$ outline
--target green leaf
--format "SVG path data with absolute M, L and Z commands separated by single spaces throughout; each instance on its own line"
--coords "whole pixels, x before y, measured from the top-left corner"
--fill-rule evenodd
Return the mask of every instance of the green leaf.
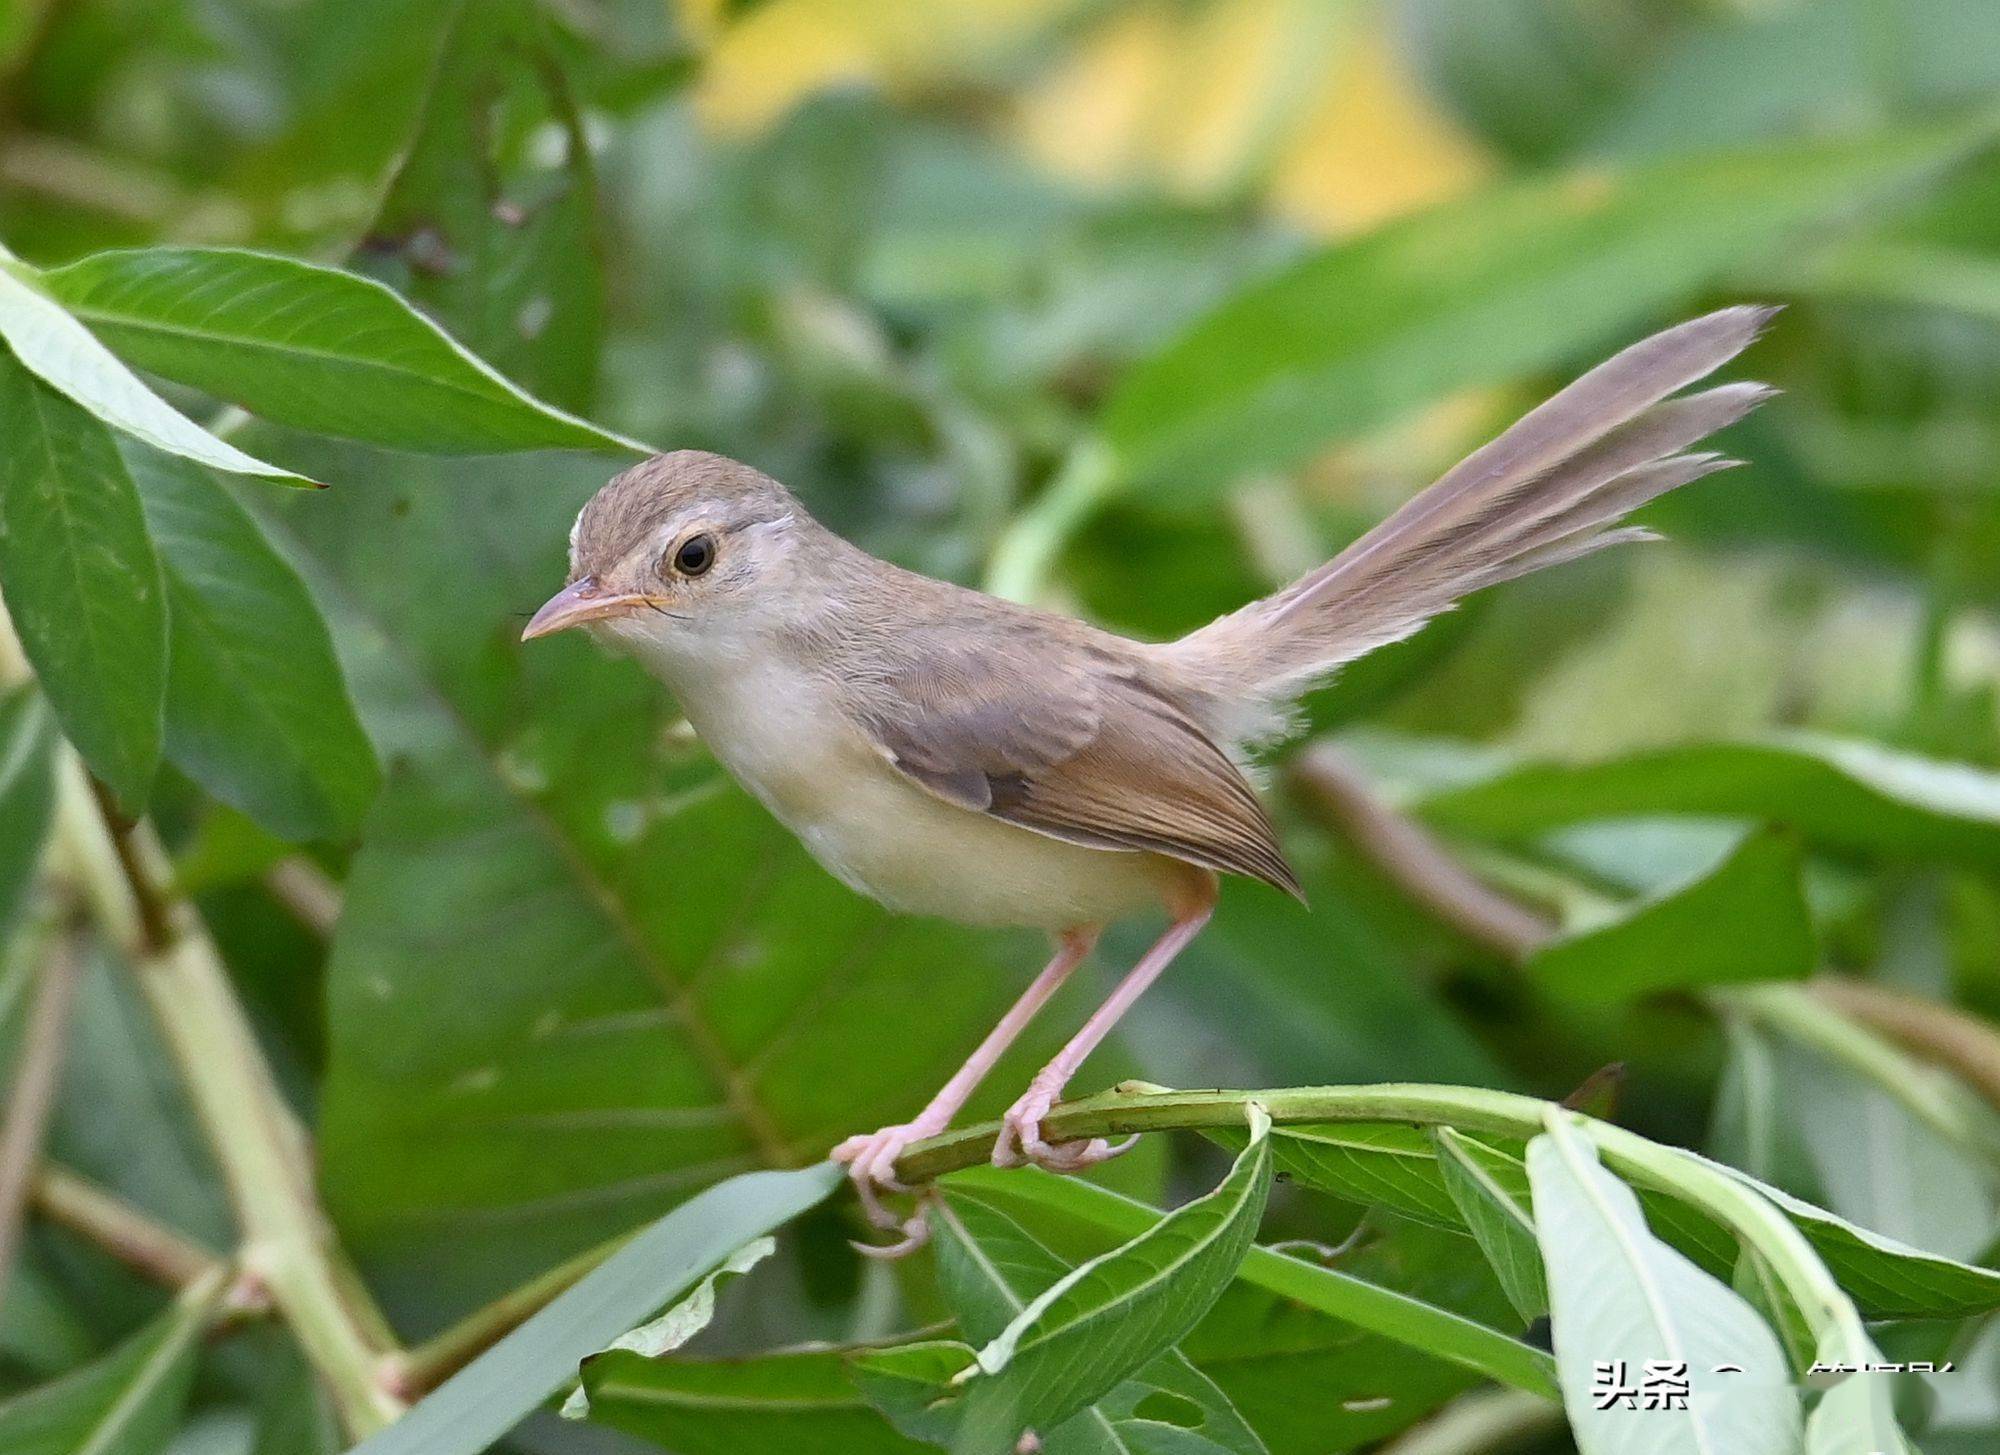
M 167 613 L 159 566 L 138 498 L 109 431 L 91 415 L 23 370 L 12 358 L 0 357 L 0 499 L 0 582 L 16 632 L 68 739 L 128 810 L 142 808 L 160 756 L 167 657 Z
M 1570 931 L 1534 952 L 1528 970 L 1551 990 L 1582 1002 L 1614 1002 L 1666 990 L 1738 981 L 1801 978 L 1814 968 L 1819 950 L 1801 880 L 1802 860 L 1797 835 L 1781 829 L 1759 828 L 1744 834 L 1717 864 L 1655 895 L 1620 906 L 1605 922 Z
M 1586 819 L 1665 813 L 1691 813 L 1781 822 L 1799 830 L 1809 841 L 1855 854 L 1942 859 L 1983 868 L 2000 865 L 2000 775 L 1881 747 L 1868 741 L 1789 733 L 1759 741 L 1674 747 L 1585 765 L 1536 764 L 1502 772 L 1479 783 L 1434 793 L 1419 803 L 1423 816 L 1444 827 L 1502 838 L 1522 838 Z
M 775 1352 L 743 1360 L 649 1360 L 625 1350 L 589 1362 L 582 1373 L 594 1420 L 685 1455 L 739 1455 L 746 1451 L 811 1451 L 828 1455 L 916 1455 L 933 1447 L 895 1432 L 861 1394 L 847 1364 L 851 1353 L 836 1347 Z
M 19 363 L 45 384 L 109 426 L 163 450 L 227 472 L 304 484 L 304 477 L 256 459 L 206 431 L 167 405 L 69 312 L 19 275 L 26 267 L 0 251 L 0 335 Z
M 1401 1123 L 1354 1123 L 1290 1124 L 1272 1129 L 1273 1154 L 1279 1173 L 1302 1184 L 1364 1206 L 1384 1208 L 1449 1229 L 1462 1226 L 1459 1211 L 1439 1173 L 1434 1146 L 1425 1130 Z M 1245 1143 L 1241 1131 L 1215 1130 L 1208 1135 L 1225 1146 L 1238 1149 Z
M 1795 143 L 1667 161 L 1608 175 L 1601 171 L 1512 183 L 1342 242 L 1227 302 L 1121 381 L 1104 410 L 1101 428 L 1129 481 L 1179 493 L 1206 492 L 1260 469 L 1288 466 L 1337 439 L 1383 424 L 1456 389 L 1496 383 L 1597 349 L 1789 236 L 1937 169 L 1988 133 L 1957 125 L 1852 141 Z
M 326 626 L 296 572 L 274 551 L 256 524 L 222 486 L 197 465 L 133 445 L 123 452 L 161 560 L 169 608 L 170 657 L 165 705 L 165 745 L 168 758 L 207 790 L 281 838 L 294 841 L 352 835 L 380 783 L 374 755 L 349 698 Z
M 53 809 L 55 732 L 47 707 L 31 685 L 24 684 L 0 696 L 0 949 L 6 945 L 17 915 L 33 883 L 40 861 Z
M 618 1351 L 629 1351 L 654 1360 L 686 1343 L 713 1321 L 717 1288 L 725 1279 L 740 1276 L 775 1251 L 775 1241 L 766 1235 L 752 1240 L 725 1258 L 686 1295 L 660 1315 L 618 1337 L 591 1358 Z M 582 1384 L 568 1396 L 560 1411 L 564 1418 L 579 1419 L 586 1417 L 591 1409 L 587 1386 Z
M 1008 1451 L 1022 1430 L 1053 1428 L 1159 1356 L 1195 1325 L 1227 1286 L 1252 1245 L 1271 1182 L 1270 1118 L 1252 1103 L 1249 1144 L 1215 1190 L 1171 1212 L 1125 1244 L 1075 1268 L 1037 1296 L 977 1352 L 978 1375 L 968 1380 L 963 1448 Z
M 457 7 L 415 134 L 354 263 L 436 318 L 470 349 L 511 379 L 569 410 L 587 410 L 594 394 L 603 322 L 602 245 L 589 149 L 573 99 L 537 8 L 526 0 L 487 0 Z M 561 143 L 558 159 L 543 160 L 550 140 Z
M 1781 1455 L 1798 1450 L 1801 1437 L 1801 1405 L 1775 1334 L 1739 1296 L 1651 1234 L 1631 1189 L 1600 1166 L 1595 1147 L 1560 1113 L 1549 1115 L 1547 1133 L 1530 1143 L 1527 1154 L 1538 1237 L 1548 1273 L 1554 1339 L 1564 1402 L 1581 1455 L 1669 1452 L 1702 1455 L 1755 1451 Z M 1690 1395 L 1685 1408 L 1644 1407 L 1648 1378 L 1683 1376 Z M 1630 1406 L 1599 1398 L 1606 1384 L 1638 1391 Z M 1741 1372 L 1717 1372 L 1726 1363 Z
M 1331 1268 L 1264 1247 L 1252 1247 L 1238 1273 L 1239 1281 L 1430 1356 L 1527 1390 L 1554 1395 L 1553 1363 L 1539 1350 L 1450 1311 Z M 1054 1211 L 1121 1238 L 1132 1238 L 1159 1220 L 1159 1212 L 1101 1187 L 1071 1179 L 978 1168 L 952 1174 L 945 1187 L 968 1187 L 998 1202 Z
M 579 1363 L 695 1284 L 750 1238 L 775 1229 L 824 1200 L 841 1181 L 840 1170 L 828 1162 L 793 1171 L 750 1173 L 710 1187 L 641 1231 L 607 1260 L 431 1394 L 394 1425 L 358 1445 L 351 1455 L 477 1455 L 574 1376 Z
M 1437 1127 L 1431 1134 L 1442 1179 L 1463 1221 L 1481 1247 L 1512 1304 L 1525 1320 L 1532 1320 L 1548 1312 L 1546 1275 L 1536 1240 L 1534 1220 L 1525 1203 L 1503 1183 L 1495 1165 L 1498 1155 L 1482 1144 L 1449 1127 Z
M 10 1455 L 157 1455 L 166 1448 L 179 1424 L 206 1327 L 225 1286 L 220 1273 L 189 1289 L 159 1318 L 103 1358 L 57 1382 L 0 1404 L 0 1447 Z
M 936 1201 L 929 1213 L 940 1284 L 966 1338 L 982 1343 L 998 1336 L 1037 1297 L 1071 1272 L 1071 1265 L 1056 1256 L 1003 1211 L 961 1190 Z M 1264 1446 L 1219 1388 L 1172 1347 L 1092 1405 L 1042 1434 L 1045 1455 L 1087 1450 L 1125 1451 L 1151 1448 L 1161 1422 L 1150 1416 L 1161 1408 L 1180 1412 L 1172 1437 L 1187 1455 L 1266 1455 Z
M 533 399 L 376 281 L 295 259 L 234 249 L 156 248 L 96 254 L 45 275 L 49 289 L 124 356 L 143 368 L 240 405 L 278 424 L 403 450 L 447 454 L 549 449 L 587 449 L 648 452 L 645 447 Z
M 1438 1227 L 1471 1232 L 1439 1161 L 1436 1143 L 1427 1132 L 1402 1124 L 1350 1123 L 1291 1123 L 1273 1129 L 1274 1154 L 1283 1173 L 1299 1184 L 1366 1207 L 1378 1207 Z M 1666 1196 L 1648 1191 L 1641 1194 L 1648 1215 L 1674 1245 L 1713 1268 L 1727 1268 L 1736 1251 L 1734 1241 L 1701 1215 Z M 1479 1159 L 1488 1179 L 1518 1203 L 1526 1203 L 1529 1187 L 1520 1142 L 1502 1138 L 1490 1141 L 1458 1134 L 1461 1148 Z M 1240 1145 L 1240 1133 L 1210 1130 L 1209 1135 L 1227 1145 Z
M 1777 1204 L 1798 1227 L 1864 1315 L 1871 1318 L 1966 1318 L 2000 1308 L 2000 1272 L 1919 1249 L 1841 1218 L 1835 1214 L 1725 1165 L 1701 1158 L 1703 1162 L 1756 1189 Z

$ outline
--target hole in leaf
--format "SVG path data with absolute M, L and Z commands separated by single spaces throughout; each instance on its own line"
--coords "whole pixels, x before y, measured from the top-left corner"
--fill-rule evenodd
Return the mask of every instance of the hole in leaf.
M 1205 1413 L 1199 1405 L 1190 1399 L 1169 1392 L 1156 1390 L 1145 1396 L 1133 1409 L 1133 1418 L 1168 1424 L 1185 1429 L 1199 1429 L 1205 1422 Z

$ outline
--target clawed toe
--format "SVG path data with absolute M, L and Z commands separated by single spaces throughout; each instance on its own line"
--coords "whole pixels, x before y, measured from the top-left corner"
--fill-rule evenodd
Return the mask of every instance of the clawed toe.
M 846 1139 L 830 1152 L 831 1160 L 845 1164 L 867 1221 L 878 1229 L 903 1234 L 899 1241 L 888 1245 L 853 1244 L 860 1251 L 872 1257 L 893 1258 L 904 1256 L 923 1244 L 928 1236 L 928 1225 L 921 1215 L 903 1218 L 880 1201 L 882 1192 L 905 1194 L 917 1191 L 894 1177 L 895 1166 L 903 1151 L 912 1143 L 932 1134 L 930 1129 L 911 1124 L 890 1127 Z
M 1033 1090 L 1005 1113 L 992 1156 L 993 1165 L 1004 1167 L 1034 1165 L 1055 1173 L 1073 1173 L 1112 1159 L 1128 1151 L 1137 1140 L 1136 1135 L 1114 1146 L 1102 1138 L 1051 1144 L 1042 1135 L 1041 1122 L 1054 1103 L 1052 1095 Z

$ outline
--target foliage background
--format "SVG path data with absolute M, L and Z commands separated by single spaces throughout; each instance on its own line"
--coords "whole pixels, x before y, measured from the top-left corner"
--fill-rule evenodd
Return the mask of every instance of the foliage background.
M 592 0 L 460 8 L 440 0 L 15 0 L 0 10 L 0 239 L 41 270 L 120 247 L 254 246 L 382 279 L 528 392 L 634 439 L 729 452 L 786 480 L 826 522 L 905 565 L 1038 598 L 1143 636 L 1182 632 L 1327 555 L 1568 374 L 1674 316 L 1749 297 L 1788 305 L 1743 369 L 1787 391 L 1728 443 L 1749 462 L 1648 512 L 1675 540 L 1505 587 L 1347 675 L 1310 710 L 1375 793 L 1422 808 L 1480 874 L 1572 932 L 1563 949 L 1516 959 L 1410 895 L 1281 768 L 1275 803 L 1314 910 L 1239 885 L 1209 932 L 1078 1084 L 1283 1085 L 1408 1079 L 1563 1096 L 1609 1062 L 1625 1066 L 1615 1119 L 1662 1141 L 1705 1149 L 1885 1235 L 1980 1263 L 1996 1230 L 1990 1017 L 2000 1006 L 2000 745 L 1993 688 L 2000 532 L 2000 158 L 1981 141 L 2000 81 L 2000 16 L 1976 0 L 1486 0 L 964 0 L 921 6 Z M 567 522 L 619 460 L 510 415 L 416 397 L 348 429 L 244 347 L 182 357 L 117 317 L 118 290 L 83 264 L 53 291 L 197 419 L 234 400 L 233 442 L 330 489 L 222 477 L 127 448 L 173 617 L 152 705 L 165 766 L 133 758 L 119 798 L 149 808 L 290 1103 L 313 1131 L 319 1196 L 373 1295 L 409 1344 L 735 1172 L 811 1163 L 839 1136 L 912 1112 L 1014 993 L 1040 951 L 1032 939 L 889 918 L 836 885 L 713 768 L 655 685 L 579 640 L 518 645 L 521 620 L 560 579 Z M 214 1251 L 236 1238 L 228 1189 L 118 946 L 84 935 L 48 1156 Z M 1359 1448 L 1395 1437 L 1479 1381 L 1449 1361 L 1236 1292 L 1184 1345 L 1276 1452 Z M 706 1354 L 891 1336 L 945 1316 L 927 1263 L 887 1271 L 849 1256 L 851 1205 L 810 1212 L 724 1299 Z M 126 1345 L 167 1296 L 43 1214 L 30 1217 L 0 1310 L 0 1390 L 34 1389 Z M 290 1342 L 256 1319 L 204 1345 L 184 1407 L 135 1449 L 237 1453 L 341 1447 Z M 1518 1334 L 1522 1328 L 1473 1240 L 1321 1193 L 1279 1188 L 1265 1237 L 1362 1238 L 1338 1267 Z M 0 1046 L 19 1070 L 37 975 L 72 937 L 33 879 L 50 716 L 25 690 L 0 718 L 0 920 L 14 931 L 0 996 Z M 1898 1397 L 1932 1455 L 2000 1439 L 2000 1357 L 1971 1320 L 1910 1335 L 1951 1342 L 1961 1371 Z M 1955 1009 L 1988 1080 L 1928 1032 L 1881 1038 L 1811 994 L 1776 1003 L 1711 987 L 1826 970 Z M 1160 1204 L 1214 1182 L 1223 1154 L 1192 1137 L 1153 1139 L 1098 1180 Z M 1145 934 L 1126 928 L 973 1110 L 992 1112 Z M 1742 748 L 1803 729 L 1933 760 L 1828 777 L 1805 748 Z M 245 569 L 228 532 L 248 532 L 267 633 L 192 640 Z M 1543 1401 L 1494 1406 L 1493 1448 L 1569 1449 Z M 622 1450 L 624 1437 L 537 1416 L 512 1449 Z M 862 1407 L 807 1429 L 817 1448 L 899 1448 Z M 61 725 L 103 778 L 127 738 L 93 753 L 88 713 L 67 699 Z M 32 568 L 0 557 L 0 588 L 18 620 Z M 679 1448 L 769 1448 L 711 1431 Z M 1108 440 L 1125 465 L 1108 481 L 1089 463 Z

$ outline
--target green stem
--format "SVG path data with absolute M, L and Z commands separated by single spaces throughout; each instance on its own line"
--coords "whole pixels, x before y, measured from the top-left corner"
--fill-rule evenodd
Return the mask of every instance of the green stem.
M 1044 1135 L 1054 1143 L 1168 1130 L 1247 1127 L 1249 1103 L 1261 1104 L 1276 1125 L 1396 1121 L 1420 1127 L 1442 1126 L 1528 1139 L 1543 1133 L 1547 1115 L 1569 1116 L 1589 1133 L 1609 1167 L 1637 1184 L 1674 1196 L 1708 1213 L 1766 1256 L 1817 1333 L 1835 1329 L 1846 1339 L 1867 1338 L 1857 1312 L 1804 1238 L 1776 1206 L 1746 1183 L 1692 1155 L 1530 1096 L 1484 1089 L 1404 1083 L 1246 1091 L 1169 1091 L 1128 1082 L 1127 1087 L 1059 1105 L 1043 1119 Z M 989 1160 L 999 1123 L 990 1121 L 914 1144 L 896 1164 L 895 1177 L 913 1185 Z
M 379 1367 L 384 1380 L 400 1396 L 413 1400 L 437 1387 L 578 1282 L 632 1238 L 628 1232 L 573 1257 L 479 1309 L 431 1339 L 403 1353 L 389 1355 Z
M 37 957 L 35 989 L 15 1074 L 4 1108 L 0 1108 L 0 1286 L 6 1282 L 27 1210 L 51 1114 L 55 1105 L 81 968 L 75 934 L 61 931 L 51 934 L 44 953 Z
M 1992 1117 L 1978 1097 L 1964 1084 L 1916 1061 L 1890 1040 L 1797 983 L 1772 983 L 1719 988 L 1707 993 L 1711 1004 L 1739 1013 L 1850 1071 L 1879 1088 L 1940 1136 L 1990 1167 L 2000 1162 Z
M 993 551 L 984 585 L 993 594 L 1015 601 L 1032 601 L 1043 592 L 1049 573 L 1064 546 L 1114 492 L 1119 479 L 1112 451 L 1102 442 L 1092 439 L 1075 446 L 1050 485 L 1003 532 Z
M 240 1260 L 245 1271 L 263 1283 L 332 1393 L 343 1422 L 358 1437 L 387 1426 L 405 1407 L 377 1379 L 377 1365 L 394 1347 L 385 1323 L 359 1292 L 360 1282 L 345 1265 L 315 1198 L 306 1135 L 282 1097 L 233 991 L 220 957 L 190 905 L 167 895 L 170 871 L 163 852 L 143 826 L 123 835 L 111 829 L 95 800 L 80 759 L 67 750 L 62 756 L 58 824 L 74 872 L 99 922 L 126 953 L 157 1017 L 222 1171 L 245 1241 Z
M 31 1206 L 39 1216 L 94 1243 L 147 1278 L 173 1288 L 186 1288 L 225 1269 L 223 1259 L 75 1172 L 52 1163 L 43 1164 L 31 1193 Z

